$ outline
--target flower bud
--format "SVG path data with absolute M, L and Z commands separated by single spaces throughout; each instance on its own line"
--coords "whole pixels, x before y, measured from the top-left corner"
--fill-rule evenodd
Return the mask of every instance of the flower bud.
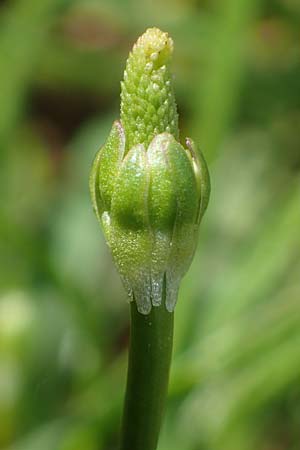
M 155 29 L 149 29 L 138 41 L 129 57 L 122 87 L 121 121 L 116 121 L 105 144 L 99 151 L 94 161 L 90 179 L 90 188 L 93 206 L 102 227 L 115 262 L 131 300 L 136 301 L 139 312 L 147 315 L 153 306 L 159 306 L 163 301 L 168 311 L 174 311 L 180 282 L 191 263 L 197 242 L 198 227 L 208 203 L 210 187 L 208 170 L 203 156 L 197 149 L 192 140 L 186 139 L 186 149 L 179 143 L 176 106 L 170 78 L 168 63 L 174 46 L 167 34 Z M 159 87 L 158 94 L 153 91 L 153 76 Z M 161 120 L 159 111 L 164 111 Z

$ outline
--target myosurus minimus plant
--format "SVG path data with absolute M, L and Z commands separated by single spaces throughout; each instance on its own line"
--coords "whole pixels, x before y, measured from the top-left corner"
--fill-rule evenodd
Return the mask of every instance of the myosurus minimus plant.
M 208 203 L 210 191 L 209 173 L 203 155 L 191 139 L 187 138 L 183 146 L 179 140 L 178 117 L 170 67 L 173 50 L 173 42 L 169 35 L 156 28 L 149 28 L 137 41 L 129 55 L 121 84 L 121 97 L 120 120 L 115 121 L 105 144 L 98 152 L 93 163 L 90 179 L 90 189 L 93 206 L 118 270 L 131 302 L 131 330 L 127 381 L 120 446 L 120 450 L 156 450 L 167 391 L 172 349 L 174 311 L 181 279 L 190 266 L 196 246 L 199 225 Z

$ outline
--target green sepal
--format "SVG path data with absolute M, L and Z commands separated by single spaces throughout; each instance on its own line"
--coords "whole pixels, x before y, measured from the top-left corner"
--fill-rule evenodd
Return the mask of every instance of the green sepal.
M 174 224 L 176 219 L 177 209 L 177 202 L 176 193 L 173 188 L 172 173 L 170 164 L 169 164 L 167 151 L 170 144 L 174 139 L 169 133 L 162 133 L 153 139 L 148 148 L 147 153 L 150 169 L 150 181 L 148 206 L 149 214 L 149 219 L 152 235 L 151 264 L 151 301 L 154 306 L 158 306 L 162 303 L 164 280 L 167 269 L 171 247 Z
M 191 138 L 186 138 L 186 145 L 191 155 L 192 159 L 194 163 L 194 170 L 195 172 L 199 190 L 201 194 L 201 198 L 198 212 L 197 223 L 201 223 L 200 222 L 207 208 L 209 201 L 211 188 L 210 179 L 209 173 L 206 161 L 203 154 Z
M 118 176 L 115 182 L 115 187 L 112 199 L 111 211 L 110 234 L 109 243 L 112 253 L 114 259 L 131 300 L 135 299 L 139 311 L 144 314 L 148 314 L 151 310 L 150 289 L 151 239 L 149 232 L 148 210 L 147 206 L 150 176 L 147 159 L 146 151 L 143 145 L 137 145 L 130 150 L 124 159 L 120 168 Z
M 115 121 L 105 144 L 96 154 L 92 167 L 90 178 L 90 189 L 93 207 L 99 221 L 102 221 L 102 214 L 106 211 L 110 211 L 111 201 L 115 180 L 119 170 L 125 151 L 125 137 L 123 128 L 120 121 Z
M 172 174 L 172 188 L 176 194 L 177 204 L 177 211 L 172 236 L 171 247 L 166 274 L 166 307 L 169 311 L 173 311 L 175 307 L 177 299 L 179 286 L 182 278 L 190 266 L 194 253 L 197 241 L 197 234 L 198 230 L 197 219 L 197 213 L 201 199 L 201 194 L 198 189 L 197 178 L 188 152 L 173 138 L 168 148 L 167 154 Z
M 151 178 L 149 193 L 149 218 L 151 227 L 157 231 L 172 233 L 177 211 L 177 200 L 175 191 L 172 188 L 172 181 L 173 177 L 168 155 L 168 150 L 169 146 L 174 140 L 173 136 L 168 133 L 163 133 L 158 135 L 153 139 L 148 148 L 147 153 L 150 168 Z
M 114 188 L 111 209 L 111 215 L 114 219 L 121 227 L 130 231 L 141 230 L 148 226 L 147 197 L 149 185 L 149 174 L 146 151 L 143 145 L 139 144 L 130 150 L 124 159 L 121 165 L 117 176 L 114 181 Z
M 90 193 L 93 209 L 96 215 L 99 222 L 101 223 L 101 212 L 103 209 L 103 204 L 99 188 L 99 165 L 100 155 L 101 149 L 97 153 L 92 164 L 92 166 L 89 179 L 89 187 Z

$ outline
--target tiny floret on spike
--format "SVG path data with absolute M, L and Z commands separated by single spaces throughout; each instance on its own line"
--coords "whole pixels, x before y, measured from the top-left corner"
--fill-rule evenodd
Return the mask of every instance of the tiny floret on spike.
M 156 28 L 149 28 L 138 40 L 128 58 L 121 88 L 121 120 L 114 123 L 107 141 L 97 154 L 94 161 L 90 178 L 90 189 L 93 206 L 130 299 L 136 302 L 138 311 L 143 314 L 148 314 L 152 308 L 164 302 L 167 310 L 172 312 L 175 306 L 181 279 L 188 269 L 192 260 L 197 242 L 199 223 L 207 207 L 210 191 L 210 183 L 208 170 L 204 157 L 192 140 L 187 138 L 185 148 L 179 143 L 178 118 L 170 68 L 171 57 L 173 52 L 173 41 L 167 34 Z

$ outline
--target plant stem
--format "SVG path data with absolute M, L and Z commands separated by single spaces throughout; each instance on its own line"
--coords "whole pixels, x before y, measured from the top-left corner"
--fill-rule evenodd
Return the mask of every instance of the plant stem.
M 121 450 L 156 450 L 158 438 L 163 416 L 164 407 L 166 399 L 172 350 L 173 334 L 173 324 L 174 314 L 167 311 L 163 300 L 161 307 L 153 306 L 151 312 L 147 315 L 140 314 L 137 310 L 135 301 L 131 303 L 131 330 L 127 382 L 123 419 L 123 426 L 121 440 Z

